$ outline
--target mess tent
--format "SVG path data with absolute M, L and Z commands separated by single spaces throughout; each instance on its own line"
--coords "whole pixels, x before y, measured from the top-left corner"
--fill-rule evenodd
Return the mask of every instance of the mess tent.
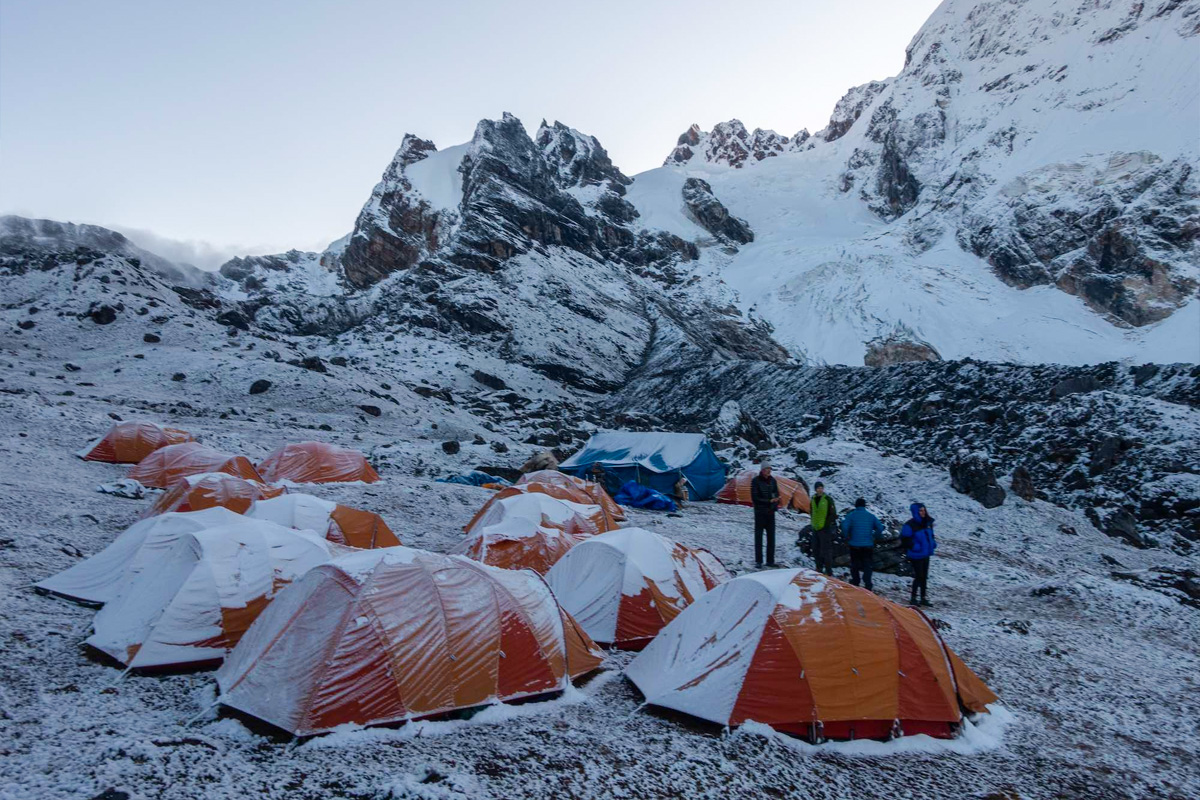
M 725 485 L 726 467 L 720 462 L 706 437 L 701 434 L 658 432 L 607 431 L 594 434 L 582 448 L 559 466 L 561 471 L 577 477 L 591 479 L 598 474 L 603 475 L 605 488 L 613 494 L 626 482 L 633 481 L 668 496 L 672 495 L 680 477 L 685 478 L 691 500 L 706 500 L 711 498 Z
M 765 571 L 739 577 L 713 589 L 677 615 L 627 667 L 626 674 L 650 704 L 682 712 L 726 727 L 752 720 L 815 742 L 825 739 L 882 739 L 915 734 L 952 739 L 967 713 L 982 713 L 998 698 L 943 641 L 928 619 L 915 609 L 902 606 L 863 589 L 807 569 Z
M 156 450 L 171 445 L 195 441 L 191 434 L 179 429 L 167 427 L 148 421 L 126 421 L 115 424 L 102 436 L 76 454 L 84 460 L 118 463 L 137 463 Z
M 247 518 L 263 520 L 294 529 L 316 531 L 332 542 L 360 549 L 369 549 L 395 546 L 400 544 L 398 537 L 378 514 L 301 493 L 294 493 L 255 502 L 246 513 Z
M 595 641 L 625 649 L 636 650 L 646 646 L 663 627 L 700 596 L 729 579 L 729 574 L 717 558 L 704 550 L 689 548 L 645 529 L 628 527 L 591 537 L 573 547 L 547 573 L 546 580 L 563 606 Z
M 169 512 L 179 512 L 196 511 L 219 506 L 240 514 L 245 512 L 257 500 L 276 497 L 286 493 L 286 487 L 274 486 L 220 472 L 213 472 L 186 476 L 178 481 L 155 501 L 143 516 L 148 517 Z
M 230 454 L 193 442 L 164 446 L 152 452 L 135 465 L 127 476 L 147 487 L 166 489 L 185 477 L 213 472 L 221 472 L 245 479 L 265 483 L 250 461 L 243 456 Z
M 306 441 L 284 445 L 272 452 L 258 466 L 259 471 L 270 482 L 288 481 L 296 484 L 311 483 L 357 482 L 374 483 L 381 478 L 362 453 L 356 450 L 322 442 Z
M 222 660 L 281 588 L 309 570 L 350 550 L 331 543 L 313 532 L 292 530 L 274 524 L 240 517 L 237 523 L 183 533 L 168 551 L 119 588 L 118 593 L 97 612 L 87 644 L 133 669 L 154 669 L 202 666 Z
M 220 703 L 302 737 L 347 725 L 376 725 L 420 718 L 491 703 L 560 692 L 574 679 L 599 668 L 603 654 L 561 607 L 543 580 L 532 572 L 496 569 L 459 556 L 448 556 L 402 547 L 352 553 L 316 568 L 283 591 L 251 627 L 217 673 Z

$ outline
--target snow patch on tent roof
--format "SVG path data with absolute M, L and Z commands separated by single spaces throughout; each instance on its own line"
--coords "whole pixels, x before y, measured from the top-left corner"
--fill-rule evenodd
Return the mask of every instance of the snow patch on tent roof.
M 337 558 L 330 563 L 360 584 L 381 564 L 392 565 L 414 564 L 418 556 L 424 555 L 439 558 L 446 558 L 434 553 L 404 546 L 392 547 L 361 551 Z
M 621 466 L 636 465 L 654 472 L 666 472 L 680 469 L 692 463 L 699 454 L 707 439 L 703 434 L 655 432 L 608 431 L 594 434 L 581 450 L 562 463 L 561 467 L 577 467 L 596 462 L 608 466 Z

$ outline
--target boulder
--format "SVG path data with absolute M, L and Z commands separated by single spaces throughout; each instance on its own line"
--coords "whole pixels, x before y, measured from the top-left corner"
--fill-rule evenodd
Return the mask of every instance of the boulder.
M 1094 392 L 1103 387 L 1100 381 L 1092 375 L 1083 375 L 1064 379 L 1056 384 L 1051 390 L 1051 397 L 1056 400 L 1074 394 Z
M 543 449 L 536 452 L 520 467 L 520 472 L 525 473 L 549 469 L 557 469 L 559 461 L 551 451 Z
M 454 440 L 441 442 L 441 449 L 447 454 L 452 455 L 459 454 L 461 447 L 459 442 Z
M 498 377 L 490 374 L 478 369 L 472 373 L 472 378 L 479 383 L 493 390 L 506 390 L 508 387 L 505 381 Z
M 100 304 L 91 306 L 86 315 L 91 318 L 93 322 L 99 325 L 105 325 L 110 324 L 115 321 L 117 314 L 117 309 L 112 306 L 105 304 Z
M 1024 465 L 1018 465 L 1013 471 L 1011 477 L 1010 486 L 1013 492 L 1019 497 L 1028 502 L 1030 502 L 1035 499 L 1036 493 L 1030 472 Z
M 143 342 L 153 344 L 161 342 L 161 338 L 159 335 L 152 333 L 146 333 L 143 337 Z
M 730 214 L 727 209 L 715 196 L 710 185 L 700 178 L 691 177 L 686 180 L 682 189 L 682 196 L 684 204 L 701 226 L 710 233 L 722 241 L 739 244 L 747 244 L 754 240 L 753 231 L 745 221 Z
M 254 395 L 264 393 L 270 389 L 272 385 L 272 381 L 265 379 L 259 379 L 252 383 L 249 389 L 249 394 Z
M 358 408 L 365 413 L 371 416 L 376 417 L 381 416 L 382 412 L 378 406 L 370 405 L 359 405 Z
M 994 508 L 1000 506 L 1005 498 L 1005 492 L 999 485 L 989 457 L 983 452 L 969 453 L 961 450 L 951 462 L 949 469 L 952 487 L 960 493 L 969 495 L 986 508 Z
M 873 555 L 873 571 L 904 576 L 912 576 L 911 566 L 905 555 L 906 550 L 899 539 L 898 533 L 901 525 L 894 520 L 886 520 L 885 524 L 891 537 L 877 543 Z M 834 547 L 834 567 L 848 568 L 850 564 L 850 550 L 842 534 L 838 532 L 835 536 Z M 798 545 L 801 553 L 809 558 L 813 556 L 811 525 L 805 525 L 799 532 Z

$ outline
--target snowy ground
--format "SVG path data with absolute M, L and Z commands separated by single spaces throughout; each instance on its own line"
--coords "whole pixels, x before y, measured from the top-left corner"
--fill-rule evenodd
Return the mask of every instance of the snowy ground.
M 486 490 L 442 484 L 411 475 L 418 462 L 431 471 L 459 469 L 481 454 L 443 455 L 431 427 L 440 407 L 431 402 L 371 421 L 338 403 L 337 384 L 326 376 L 276 364 L 271 368 L 297 378 L 252 399 L 225 387 L 238 381 L 195 382 L 204 352 L 179 348 L 134 361 L 130 350 L 94 351 L 77 374 L 57 369 L 81 343 L 70 340 L 6 340 L 0 399 L 0 449 L 6 468 L 0 482 L 0 630 L 7 664 L 0 699 L 0 798 L 90 798 L 109 788 L 140 798 L 242 797 L 779 797 L 1194 797 L 1200 794 L 1200 644 L 1200 610 L 1112 578 L 1113 559 L 1129 570 L 1179 562 L 1172 555 L 1129 549 L 1095 531 L 1082 516 L 1042 503 L 1010 502 L 990 512 L 951 490 L 944 473 L 848 443 L 816 440 L 805 445 L 814 457 L 847 464 L 823 479 L 843 503 L 862 493 L 878 511 L 899 517 L 913 497 L 925 501 L 940 522 L 941 547 L 931 577 L 931 596 L 946 639 L 1001 697 L 1007 711 L 952 746 L 909 740 L 898 745 L 810 747 L 753 727 L 731 734 L 639 707 L 639 696 L 619 672 L 629 656 L 615 652 L 603 672 L 559 700 L 493 708 L 468 720 L 428 722 L 401 729 L 346 732 L 301 743 L 284 741 L 209 709 L 216 691 L 211 673 L 127 677 L 84 651 L 92 610 L 32 591 L 30 584 L 97 551 L 135 519 L 146 503 L 97 494 L 94 486 L 124 474 L 125 467 L 81 462 L 71 454 L 110 423 L 109 413 L 176 423 L 209 442 L 259 458 L 284 439 L 321 437 L 380 453 L 401 451 L 405 457 L 382 462 L 380 484 L 313 488 L 313 493 L 381 512 L 406 544 L 447 552 L 461 539 L 461 527 L 488 496 Z M 751 555 L 750 514 L 745 508 L 694 504 L 679 517 L 633 512 L 631 521 L 689 544 L 706 546 L 739 571 Z M 787 517 L 780 529 L 781 558 L 805 566 L 793 544 L 801 517 Z M 188 381 L 151 380 L 146 372 L 187 363 Z M 877 584 L 893 600 L 906 596 L 905 581 L 884 574 Z M 214 352 L 214 376 L 245 369 L 236 360 Z M 235 402 L 243 411 L 222 421 L 216 414 Z M 515 461 L 531 447 L 514 445 Z

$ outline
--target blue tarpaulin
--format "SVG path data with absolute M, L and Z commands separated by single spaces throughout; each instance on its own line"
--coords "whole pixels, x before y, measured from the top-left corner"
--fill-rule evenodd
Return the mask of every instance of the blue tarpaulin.
M 677 506 L 673 500 L 661 493 L 631 480 L 625 483 L 616 494 L 614 498 L 618 505 L 636 508 L 672 512 L 677 511 Z
M 710 500 L 723 485 L 726 479 L 725 467 L 717 458 L 705 436 L 698 434 L 651 432 L 610 431 L 594 434 L 583 448 L 560 465 L 561 472 L 592 479 L 594 465 L 598 464 L 604 469 L 605 487 L 612 494 L 629 481 L 633 481 L 667 495 L 673 495 L 674 486 L 681 475 L 686 479 L 692 500 Z
M 485 484 L 492 483 L 506 485 L 510 485 L 510 482 L 502 478 L 478 471 L 473 471 L 465 475 L 458 475 L 447 478 L 437 479 L 437 482 L 477 486 L 481 486 Z

